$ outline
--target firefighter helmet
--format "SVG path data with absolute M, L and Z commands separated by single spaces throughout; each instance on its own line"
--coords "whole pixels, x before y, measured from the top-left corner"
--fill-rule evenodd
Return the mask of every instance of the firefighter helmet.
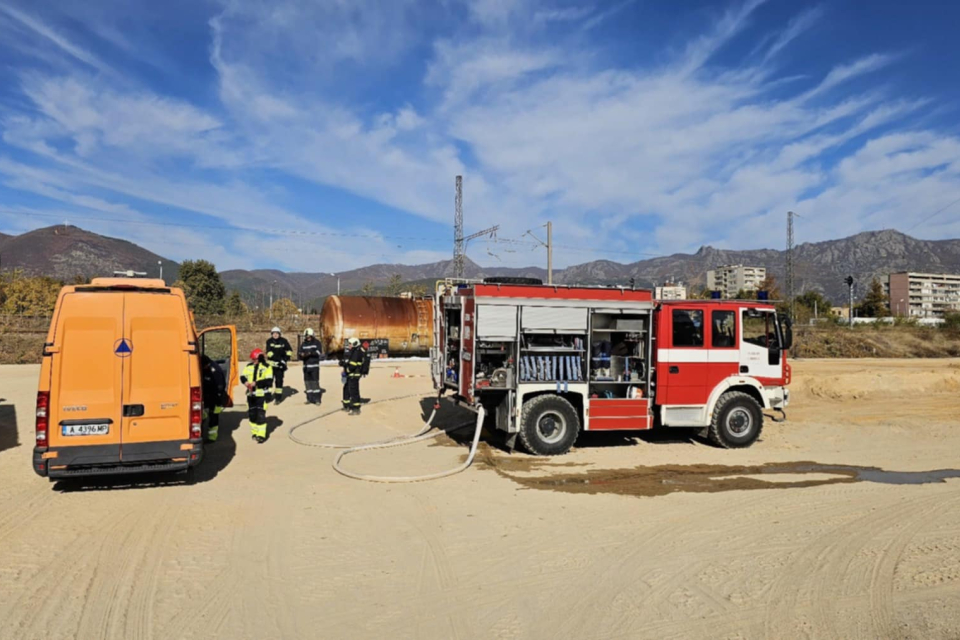
M 257 348 L 252 351 L 250 355 L 250 360 L 254 361 L 259 359 L 259 357 L 263 355 L 264 352 L 261 349 Z
M 276 326 L 275 326 L 271 329 L 271 333 L 275 333 L 280 334 L 282 333 L 280 327 Z

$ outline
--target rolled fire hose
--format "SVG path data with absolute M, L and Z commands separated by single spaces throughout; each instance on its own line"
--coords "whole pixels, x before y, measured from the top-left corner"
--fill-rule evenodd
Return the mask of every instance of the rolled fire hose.
M 464 471 L 471 465 L 477 450 L 485 413 L 483 407 L 479 408 L 475 432 L 469 454 L 465 462 L 455 468 L 435 473 L 418 476 L 377 476 L 354 473 L 340 467 L 341 459 L 348 454 L 361 451 L 401 446 L 431 439 L 450 432 L 465 428 L 469 423 L 439 430 L 435 433 L 428 433 L 433 428 L 432 423 L 439 407 L 439 399 L 430 416 L 420 431 L 411 435 L 402 435 L 384 440 L 361 444 L 323 443 L 308 442 L 300 439 L 294 435 L 296 430 L 321 419 L 339 413 L 340 409 L 325 413 L 293 426 L 288 430 L 288 437 L 294 442 L 301 445 L 323 448 L 342 449 L 332 464 L 335 471 L 350 478 L 374 482 L 395 483 L 421 482 L 450 476 Z M 418 393 L 395 397 L 377 401 L 375 404 L 422 396 Z

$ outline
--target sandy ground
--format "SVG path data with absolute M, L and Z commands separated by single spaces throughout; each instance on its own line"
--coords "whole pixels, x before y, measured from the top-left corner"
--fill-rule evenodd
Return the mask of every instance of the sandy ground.
M 330 469 L 334 451 L 297 445 L 288 438 L 288 428 L 316 413 L 299 392 L 277 408 L 269 442 L 254 444 L 239 413 L 226 414 L 220 442 L 212 447 L 195 485 L 176 475 L 53 484 L 32 474 L 30 459 L 37 366 L 0 366 L 0 638 L 318 638 L 960 638 L 960 407 L 960 361 L 796 361 L 790 422 L 767 425 L 762 440 L 749 450 L 720 451 L 682 432 L 641 438 L 591 437 L 567 457 L 545 460 L 506 452 L 488 437 L 473 468 L 452 478 L 409 486 L 352 482 Z M 335 415 L 296 431 L 310 441 L 357 442 L 417 431 L 422 411 L 417 397 L 366 406 L 363 418 Z M 350 468 L 371 473 L 424 473 L 457 465 L 465 454 L 465 446 L 445 437 L 435 442 L 348 457 Z M 392 379 L 393 366 L 375 368 L 362 391 L 374 400 L 429 391 L 426 362 L 402 365 L 406 378 Z M 337 406 L 339 390 L 337 370 L 323 369 L 324 411 Z M 464 417 L 445 409 L 437 423 L 455 425 Z M 289 378 L 302 390 L 298 369 Z

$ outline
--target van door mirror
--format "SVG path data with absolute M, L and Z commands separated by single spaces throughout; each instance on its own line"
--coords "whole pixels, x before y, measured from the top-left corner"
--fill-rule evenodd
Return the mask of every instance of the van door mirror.
M 212 327 L 199 332 L 199 350 L 201 356 L 205 355 L 220 366 L 226 380 L 226 392 L 228 400 L 225 406 L 233 406 L 233 389 L 239 382 L 239 363 L 237 350 L 236 327 L 231 325 L 229 326 Z

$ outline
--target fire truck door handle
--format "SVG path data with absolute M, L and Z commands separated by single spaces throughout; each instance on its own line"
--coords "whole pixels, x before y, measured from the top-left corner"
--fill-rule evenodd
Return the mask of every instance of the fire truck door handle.
M 739 369 L 740 373 L 743 374 L 749 373 L 749 367 L 746 365 L 741 365 Z
M 672 374 L 678 374 L 680 371 L 678 366 L 670 366 L 669 369 L 669 373 Z

